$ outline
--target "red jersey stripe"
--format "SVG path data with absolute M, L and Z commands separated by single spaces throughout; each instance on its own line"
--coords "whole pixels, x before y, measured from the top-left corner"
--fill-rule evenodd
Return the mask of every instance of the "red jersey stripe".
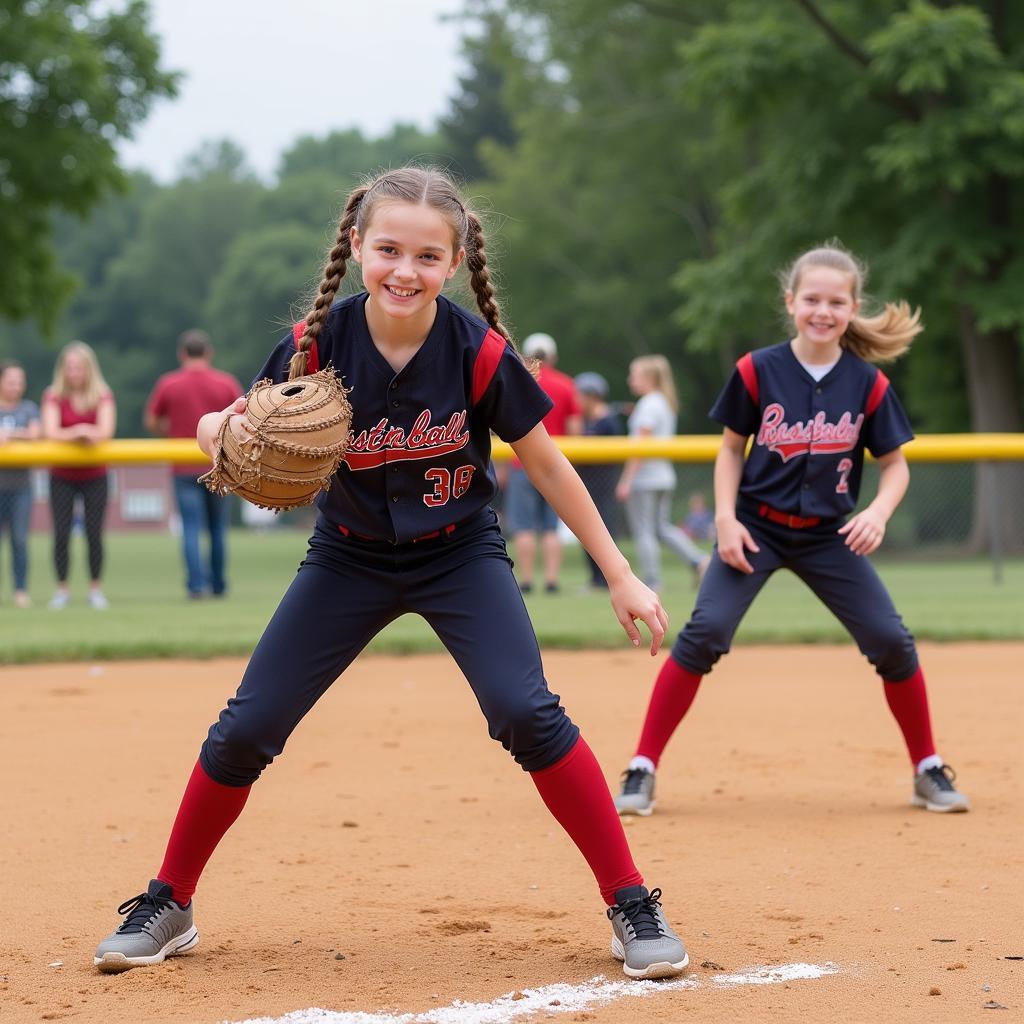
M 866 404 L 865 413 L 866 417 L 871 416 L 880 404 L 889 386 L 889 380 L 881 370 L 878 370 L 876 378 L 868 397 Z
M 318 350 L 315 338 L 309 348 L 307 361 L 306 374 L 312 374 L 319 370 L 319 365 Z M 300 343 L 305 333 L 307 325 L 303 320 L 293 325 L 293 336 L 296 352 L 300 347 Z
M 476 356 L 473 368 L 472 388 L 471 397 L 474 404 L 478 402 L 486 391 L 496 371 L 506 346 L 506 340 L 491 328 L 485 336 Z
M 759 385 L 756 370 L 754 365 L 752 353 L 747 353 L 737 361 L 737 368 L 754 404 L 759 406 Z

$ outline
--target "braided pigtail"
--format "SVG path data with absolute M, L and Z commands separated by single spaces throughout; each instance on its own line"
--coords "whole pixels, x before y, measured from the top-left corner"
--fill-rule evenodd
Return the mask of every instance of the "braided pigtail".
M 327 259 L 312 310 L 305 316 L 306 330 L 289 364 L 289 381 L 306 374 L 309 350 L 318 337 L 347 270 L 347 262 L 351 254 L 351 229 L 355 226 L 361 203 L 368 191 L 368 187 L 359 187 L 349 195 L 343 215 L 339 222 L 336 239 Z
M 471 286 L 476 298 L 478 306 L 488 324 L 509 343 L 512 348 L 517 350 L 511 333 L 501 321 L 500 312 L 487 263 L 483 226 L 478 216 L 471 211 L 466 210 L 468 228 L 466 246 L 466 263 L 470 276 Z

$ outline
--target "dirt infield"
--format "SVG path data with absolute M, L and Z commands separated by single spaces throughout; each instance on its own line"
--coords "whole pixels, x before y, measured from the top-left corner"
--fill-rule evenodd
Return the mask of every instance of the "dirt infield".
M 238 660 L 6 668 L 0 671 L 0 765 L 3 842 L 0 846 L 0 1018 L 7 1024 L 43 1020 L 213 1022 L 275 1016 L 314 1006 L 345 1012 L 420 1013 L 462 1000 L 486 1003 L 513 991 L 622 975 L 607 951 L 608 927 L 589 870 L 544 809 L 529 780 L 489 738 L 471 693 L 450 659 L 431 657 L 363 658 L 300 726 L 285 754 L 256 786 L 245 812 L 217 851 L 197 894 L 198 949 L 160 967 L 101 977 L 90 965 L 95 943 L 115 925 L 115 905 L 140 891 L 159 864 L 167 831 L 206 728 L 236 684 Z M 628 825 L 635 856 L 649 883 L 663 887 L 668 915 L 690 947 L 694 984 L 563 1014 L 561 1002 L 522 1020 L 655 1021 L 958 1021 L 1023 1018 L 1024 956 L 1024 817 L 1020 777 L 1022 644 L 923 647 L 940 747 L 976 806 L 968 815 L 940 816 L 909 808 L 909 770 L 877 680 L 852 647 L 739 648 L 714 673 L 662 765 L 657 815 Z M 545 658 L 548 676 L 612 779 L 630 754 L 656 665 L 638 652 L 551 655 Z M 836 966 L 833 975 L 770 985 L 715 985 L 716 974 L 797 962 Z M 984 1013 L 989 1001 L 1009 1007 L 1006 1013 Z

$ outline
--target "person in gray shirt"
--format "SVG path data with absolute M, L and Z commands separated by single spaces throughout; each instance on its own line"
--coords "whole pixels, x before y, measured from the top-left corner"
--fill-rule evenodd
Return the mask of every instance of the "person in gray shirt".
M 0 469 L 0 536 L 5 529 L 9 532 L 13 575 L 13 602 L 16 607 L 27 608 L 32 604 L 27 589 L 28 556 L 27 546 L 32 500 L 30 474 L 27 468 Z M 19 440 L 33 440 L 39 437 L 39 409 L 35 403 L 24 398 L 27 383 L 24 370 L 17 362 L 0 362 L 0 446 Z
M 662 586 L 660 547 L 662 543 L 693 568 L 698 583 L 711 558 L 682 531 L 670 521 L 672 499 L 676 484 L 676 472 L 670 460 L 661 458 L 640 458 L 627 461 L 616 489 L 616 496 L 624 502 L 644 583 L 658 592 Z M 630 436 L 660 438 L 673 436 L 676 431 L 677 403 L 676 392 L 670 365 L 663 355 L 648 355 L 635 358 L 630 365 L 628 384 L 638 399 L 629 420 Z

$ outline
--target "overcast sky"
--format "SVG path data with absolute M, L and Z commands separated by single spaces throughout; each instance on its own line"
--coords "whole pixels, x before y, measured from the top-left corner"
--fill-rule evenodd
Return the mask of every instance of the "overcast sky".
M 461 69 L 459 39 L 465 25 L 440 19 L 463 8 L 462 0 L 290 0 L 274 4 L 253 0 L 150 0 L 153 26 L 162 39 L 162 67 L 185 72 L 177 100 L 158 102 L 133 139 L 119 147 L 125 167 L 141 167 L 164 183 L 174 178 L 183 158 L 205 140 L 229 137 L 245 150 L 251 167 L 264 178 L 271 176 L 281 153 L 301 134 L 325 135 L 329 130 L 357 127 L 370 137 L 384 134 L 398 120 L 428 129 L 445 110 Z

